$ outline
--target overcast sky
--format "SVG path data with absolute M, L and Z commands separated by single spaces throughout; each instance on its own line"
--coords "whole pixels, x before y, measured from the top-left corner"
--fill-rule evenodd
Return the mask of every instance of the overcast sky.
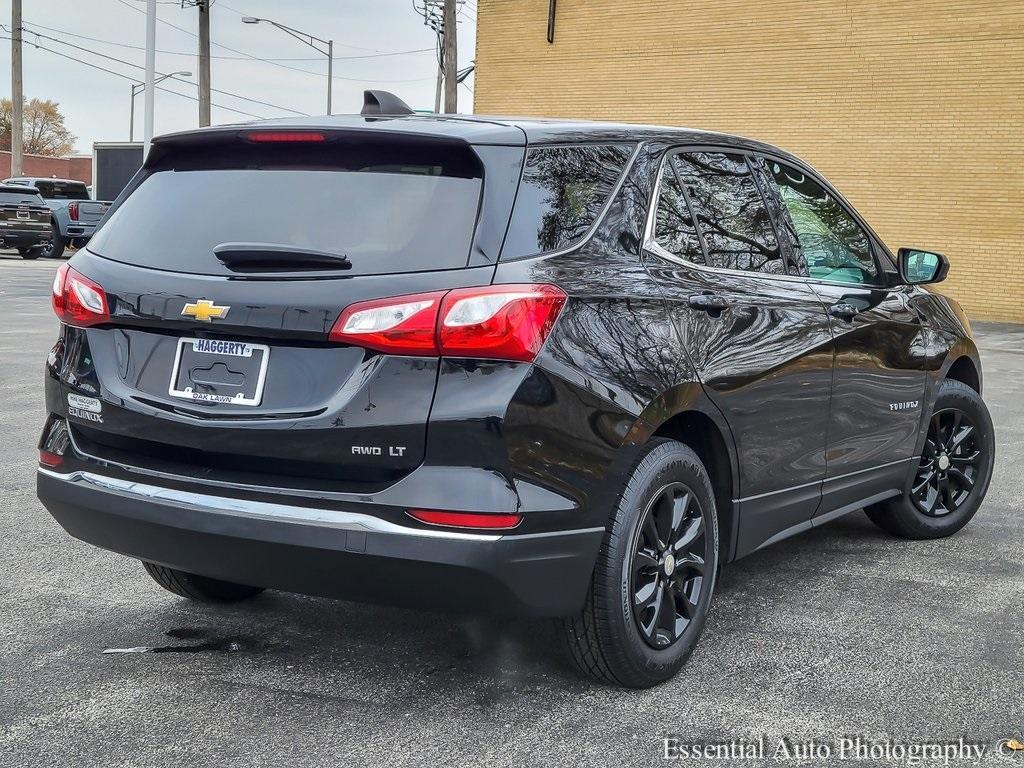
M 434 32 L 426 27 L 409 0 L 213 0 L 211 13 L 212 87 L 277 106 L 262 105 L 224 94 L 213 93 L 212 123 L 216 124 L 254 119 L 249 115 L 228 111 L 227 107 L 262 117 L 280 117 L 295 113 L 324 114 L 326 109 L 326 57 L 268 24 L 243 25 L 241 16 L 265 17 L 334 42 L 334 113 L 359 112 L 363 89 L 371 87 L 394 91 L 415 109 L 433 109 L 436 68 Z M 80 152 L 91 153 L 92 142 L 128 140 L 130 81 L 34 47 L 35 43 L 141 81 L 143 77 L 146 0 L 24 0 L 24 96 L 58 101 Z M 156 72 L 191 71 L 193 84 L 197 74 L 197 9 L 181 6 L 180 0 L 158 0 Z M 198 105 L 194 100 L 157 91 L 155 133 L 184 129 L 198 125 Z M 460 69 L 472 62 L 475 44 L 475 0 L 466 0 L 459 14 Z M 1 94 L 10 98 L 10 42 L 0 40 Z M 472 111 L 472 76 L 459 89 L 459 110 Z M 11 0 L 0 0 L 2 20 L 4 37 L 10 37 Z M 136 141 L 142 137 L 143 94 L 136 101 Z M 167 82 L 167 88 L 196 97 L 195 85 Z M 429 49 L 397 55 L 380 54 Z M 30 29 L 54 39 L 38 37 Z M 251 58 L 277 60 L 272 63 Z

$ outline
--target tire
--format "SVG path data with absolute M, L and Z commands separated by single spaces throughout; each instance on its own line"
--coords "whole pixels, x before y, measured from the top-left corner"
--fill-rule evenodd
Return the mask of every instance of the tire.
M 571 660 L 582 674 L 602 683 L 633 688 L 648 688 L 670 679 L 683 666 L 700 637 L 711 601 L 719 567 L 719 531 L 713 491 L 707 471 L 691 448 L 671 440 L 655 439 L 638 461 L 621 494 L 597 558 L 589 592 L 581 614 L 561 621 Z M 678 550 L 671 548 L 681 558 L 674 568 L 659 552 L 667 520 L 670 544 L 679 529 Z M 662 591 L 661 614 L 655 604 L 660 582 L 672 585 Z M 701 569 L 693 559 L 694 553 L 703 559 Z M 658 629 L 660 617 L 668 628 Z M 653 632 L 641 628 L 654 624 Z M 649 516 L 656 530 L 649 528 Z
M 211 603 L 227 603 L 236 602 L 250 598 L 262 592 L 263 588 L 237 584 L 201 576 L 143 561 L 147 573 L 163 588 L 179 596 L 200 602 Z
M 867 507 L 865 513 L 879 528 L 897 537 L 917 540 L 947 537 L 962 529 L 975 515 L 986 494 L 991 478 L 995 455 L 994 430 L 988 410 L 980 395 L 965 383 L 945 379 L 941 384 L 929 422 L 925 449 L 903 496 Z M 977 459 L 970 460 L 977 450 Z
M 51 224 L 51 247 L 42 254 L 48 258 L 58 258 L 63 255 L 65 248 L 65 240 L 61 235 L 56 221 Z
M 38 258 L 42 254 L 42 250 L 38 248 L 19 248 L 18 251 L 22 259 L 29 260 L 33 260 Z

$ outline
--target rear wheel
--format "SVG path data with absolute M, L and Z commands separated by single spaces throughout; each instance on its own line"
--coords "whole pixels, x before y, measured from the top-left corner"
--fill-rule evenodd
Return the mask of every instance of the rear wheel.
M 51 243 L 49 249 L 42 254 L 49 258 L 57 258 L 61 257 L 65 249 L 65 242 L 55 221 L 51 225 Z
M 925 444 L 908 490 L 903 496 L 866 508 L 867 515 L 875 524 L 892 535 L 912 539 L 940 538 L 956 533 L 970 521 L 984 499 L 991 477 L 994 460 L 994 430 L 986 405 L 978 393 L 966 384 L 953 380 L 945 380 L 941 384 L 929 424 Z
M 29 260 L 37 259 L 42 253 L 42 249 L 38 248 L 18 248 L 19 255 L 24 259 Z
M 163 588 L 177 595 L 200 602 L 217 603 L 237 602 L 254 596 L 262 592 L 263 588 L 237 584 L 197 575 L 144 561 L 143 565 L 151 577 Z
M 572 660 L 581 672 L 601 682 L 637 688 L 649 687 L 668 680 L 681 668 L 699 640 L 712 597 L 719 561 L 718 526 L 713 492 L 707 472 L 693 450 L 673 440 L 654 440 L 626 483 L 598 557 L 590 589 L 582 613 L 562 623 Z

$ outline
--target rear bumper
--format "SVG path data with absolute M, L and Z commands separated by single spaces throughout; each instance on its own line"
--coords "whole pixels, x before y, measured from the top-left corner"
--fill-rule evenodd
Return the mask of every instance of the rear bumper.
M 64 235 L 69 238 L 79 238 L 83 237 L 90 238 L 94 233 L 97 226 L 96 224 L 87 224 L 73 223 L 68 225 L 67 229 Z
M 49 244 L 51 240 L 51 233 L 49 228 L 41 231 L 31 230 L 26 230 L 4 229 L 0 230 L 0 246 L 7 247 L 34 247 Z
M 36 479 L 39 498 L 57 521 L 73 536 L 106 549 L 200 575 L 267 588 L 367 602 L 466 612 L 542 616 L 569 616 L 581 608 L 604 531 L 600 528 L 517 535 L 499 535 L 407 527 L 360 512 L 252 501 L 153 486 L 82 471 L 62 473 L 40 468 Z

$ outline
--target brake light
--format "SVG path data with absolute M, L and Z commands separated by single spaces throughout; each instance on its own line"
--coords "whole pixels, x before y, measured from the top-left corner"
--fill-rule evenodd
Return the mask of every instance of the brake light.
M 496 285 L 480 288 L 455 289 L 449 292 L 442 303 L 439 335 L 442 354 L 446 356 L 511 360 L 529 362 L 536 357 L 550 332 L 567 296 L 562 290 L 552 285 Z
M 110 317 L 108 304 L 104 290 L 99 284 L 83 275 L 65 263 L 57 270 L 52 287 L 52 305 L 55 313 L 62 322 L 79 327 L 85 327 L 109 321 Z
M 327 139 L 323 133 L 312 131 L 251 131 L 244 134 L 246 140 L 256 143 L 322 143 Z
M 497 530 L 506 530 L 514 528 L 521 522 L 522 516 L 518 514 L 492 513 L 462 512 L 432 510 L 410 509 L 407 514 L 420 521 L 431 524 L 452 527 Z
M 68 210 L 69 218 L 73 221 L 79 221 L 79 204 L 75 201 L 71 201 L 68 206 Z
M 352 304 L 343 311 L 330 332 L 329 340 L 351 344 L 391 354 L 498 359 L 531 362 L 536 356 L 550 332 L 566 299 L 565 293 L 553 285 L 517 284 L 487 286 L 394 297 Z

